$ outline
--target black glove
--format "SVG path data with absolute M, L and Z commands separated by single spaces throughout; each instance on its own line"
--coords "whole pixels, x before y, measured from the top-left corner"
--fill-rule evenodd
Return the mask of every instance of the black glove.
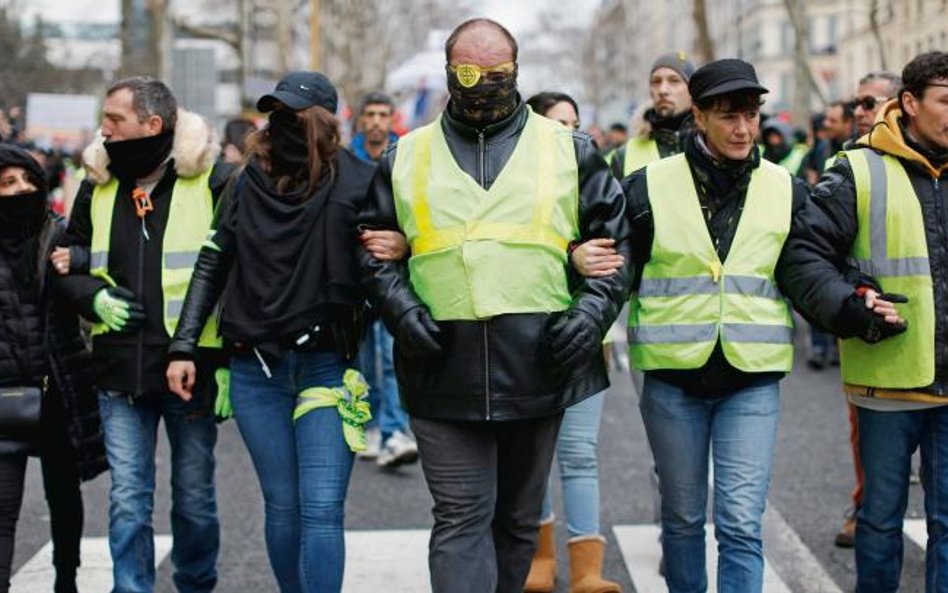
M 562 367 L 573 367 L 587 361 L 602 351 L 602 344 L 603 336 L 592 316 L 580 310 L 568 310 L 559 316 L 550 328 L 548 334 L 551 354 L 554 361 Z
M 882 316 L 877 314 L 871 309 L 867 308 L 865 298 L 853 293 L 844 303 L 840 313 L 840 325 L 844 336 L 856 337 L 868 343 L 877 343 L 885 339 L 906 332 L 908 325 L 907 320 L 897 324 L 888 323 Z M 879 295 L 880 299 L 895 303 L 908 303 L 908 298 L 903 295 L 886 293 Z
M 414 358 L 432 357 L 440 354 L 442 350 L 438 340 L 441 332 L 425 306 L 417 306 L 403 314 L 398 323 L 395 334 L 395 341 L 400 351 L 407 357 Z

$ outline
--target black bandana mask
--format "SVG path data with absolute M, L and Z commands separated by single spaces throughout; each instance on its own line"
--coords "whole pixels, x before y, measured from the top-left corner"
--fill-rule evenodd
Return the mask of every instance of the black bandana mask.
M 450 66 L 447 69 L 448 90 L 451 98 L 451 114 L 456 118 L 474 127 L 480 128 L 500 121 L 510 116 L 517 108 L 519 101 L 517 90 L 517 67 L 505 74 L 493 73 L 488 77 L 482 76 L 473 86 L 467 87 L 461 83 L 456 73 L 452 72 Z
M 36 191 L 28 193 L 18 194 L 12 196 L 0 197 L 0 232 L 6 235 L 14 235 L 21 236 L 29 233 L 41 226 L 45 218 L 47 204 L 45 192 Z
M 268 134 L 271 148 L 270 155 L 272 173 L 276 175 L 288 174 L 295 175 L 302 170 L 306 171 L 309 155 L 309 146 L 306 132 L 301 125 L 296 113 L 288 111 L 277 110 L 270 114 L 269 119 Z
M 174 132 L 165 132 L 158 135 L 121 141 L 106 141 L 104 145 L 110 160 L 109 169 L 116 177 L 123 181 L 133 182 L 147 177 L 158 169 L 165 161 L 171 152 L 174 139 Z

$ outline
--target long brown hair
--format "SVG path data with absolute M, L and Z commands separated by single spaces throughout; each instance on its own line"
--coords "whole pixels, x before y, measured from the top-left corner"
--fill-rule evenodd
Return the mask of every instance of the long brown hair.
M 305 183 L 307 187 L 307 196 L 312 195 L 321 180 L 322 176 L 327 174 L 331 176 L 335 175 L 335 157 L 339 147 L 341 137 L 339 129 L 339 121 L 327 110 L 319 106 L 314 106 L 294 113 L 305 131 L 309 148 L 308 159 L 308 167 L 292 175 L 284 174 L 274 178 L 277 190 L 282 193 Z M 267 171 L 272 173 L 270 156 L 271 146 L 268 127 L 248 136 L 246 143 L 248 159 L 251 155 L 257 157 Z

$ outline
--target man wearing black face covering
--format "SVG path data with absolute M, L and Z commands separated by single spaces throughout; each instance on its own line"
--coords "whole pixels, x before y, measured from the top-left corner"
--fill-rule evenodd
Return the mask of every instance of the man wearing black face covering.
M 522 102 L 516 86 L 517 41 L 498 22 L 477 18 L 457 26 L 446 43 L 448 89 L 452 98 L 439 120 L 402 138 L 382 156 L 360 220 L 362 227 L 402 231 L 412 250 L 408 263 L 375 260 L 368 251 L 360 249 L 364 285 L 395 340 L 395 360 L 400 389 L 417 441 L 427 483 L 435 502 L 429 561 L 432 589 L 441 593 L 521 593 L 533 555 L 540 521 L 541 501 L 563 409 L 608 387 L 600 344 L 627 294 L 628 273 L 570 284 L 566 271 L 568 242 L 606 236 L 615 239 L 618 253 L 628 253 L 628 230 L 620 189 L 590 137 L 535 114 Z
M 164 419 L 172 450 L 172 495 L 176 502 L 171 522 L 174 539 L 175 582 L 180 590 L 209 591 L 215 586 L 219 531 L 215 505 L 213 449 L 216 439 L 213 405 L 215 390 L 213 379 L 195 389 L 196 397 L 185 403 L 168 391 L 165 376 L 168 345 L 175 329 L 198 252 L 207 235 L 220 187 L 211 186 L 224 180 L 213 171 L 219 148 L 213 131 L 200 116 L 180 109 L 167 86 L 153 78 L 137 77 L 116 82 L 105 95 L 101 136 L 82 154 L 88 177 L 78 192 L 67 235 L 71 253 L 71 272 L 62 283 L 83 316 L 96 323 L 91 337 L 106 447 L 112 476 L 110 499 L 110 544 L 116 592 L 152 590 L 154 585 L 151 507 L 154 485 L 155 442 L 159 420 Z M 213 364 L 219 347 L 215 324 L 205 328 L 201 364 Z M 213 378 L 215 373 L 204 371 L 200 377 Z

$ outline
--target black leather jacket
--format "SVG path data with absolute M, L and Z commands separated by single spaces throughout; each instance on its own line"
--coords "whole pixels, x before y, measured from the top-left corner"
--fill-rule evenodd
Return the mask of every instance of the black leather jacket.
M 396 372 L 403 401 L 410 414 L 419 417 L 452 420 L 510 420 L 550 415 L 609 386 L 602 357 L 596 357 L 578 368 L 561 368 L 554 365 L 549 354 L 547 331 L 556 314 L 505 314 L 484 320 L 438 322 L 443 353 L 439 361 L 411 359 L 401 355 L 397 339 L 395 345 Z M 575 131 L 573 138 L 579 170 L 579 222 L 581 241 L 597 237 L 615 237 L 617 250 L 629 261 L 628 228 L 622 191 L 588 135 Z M 450 149 L 459 166 L 485 188 L 489 188 L 503 168 L 516 145 L 527 118 L 527 107 L 523 104 L 509 118 L 478 131 L 452 118 L 446 110 L 441 123 Z M 415 307 L 425 306 L 410 287 L 406 263 L 378 261 L 360 247 L 360 260 L 363 270 L 363 285 L 393 335 L 401 317 Z M 573 279 L 574 308 L 587 313 L 604 336 L 628 295 L 628 272 L 624 270 L 612 277 L 597 279 Z M 398 144 L 389 148 L 381 160 L 358 222 L 363 227 L 398 230 L 391 176 Z

